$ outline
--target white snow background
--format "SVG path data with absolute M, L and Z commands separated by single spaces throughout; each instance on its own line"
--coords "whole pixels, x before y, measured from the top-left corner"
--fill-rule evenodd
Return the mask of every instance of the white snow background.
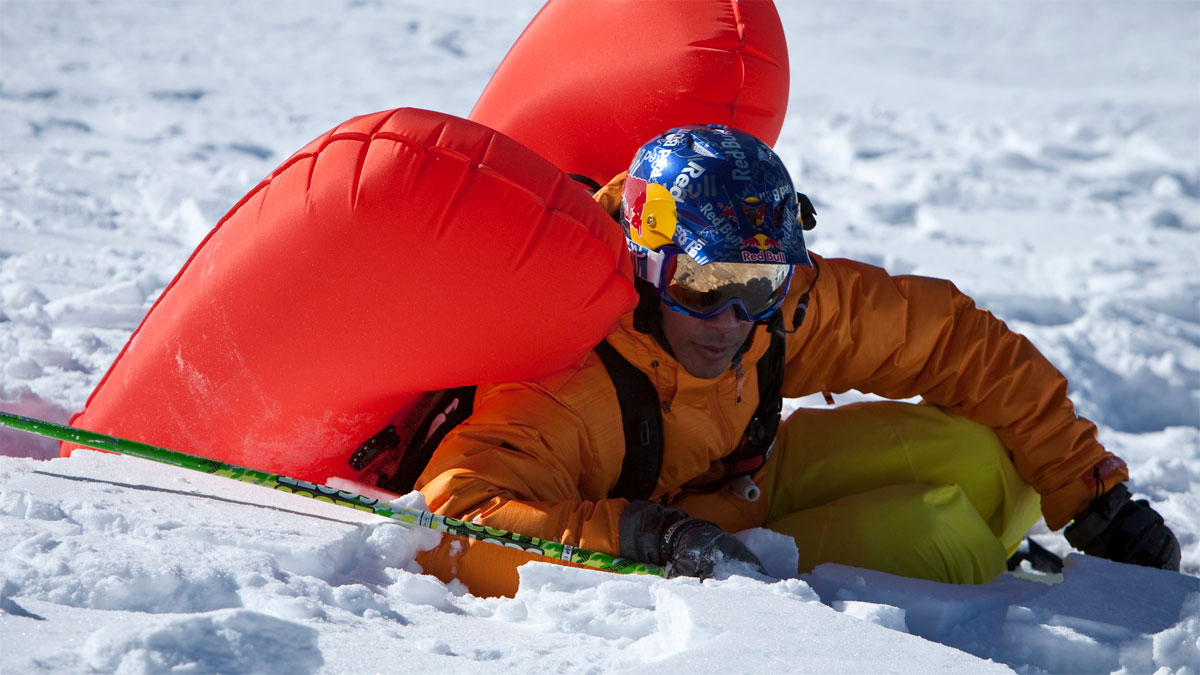
M 480 599 L 419 573 L 413 554 L 437 534 L 407 530 L 373 516 L 163 465 L 89 451 L 56 460 L 56 443 L 0 430 L 0 672 L 22 672 L 798 672 L 1200 672 L 1200 41 L 1199 2 L 779 2 L 791 53 L 790 111 L 778 145 L 800 189 L 815 199 L 821 223 L 808 239 L 816 252 L 880 263 L 893 272 L 947 277 L 1035 342 L 1069 378 L 1079 411 L 1100 424 L 1102 442 L 1130 463 L 1134 494 L 1151 499 L 1182 541 L 1184 575 L 1070 555 L 1061 578 L 1023 570 L 981 587 L 939 585 L 834 565 L 772 584 L 737 577 L 713 582 L 624 577 L 541 564 L 527 564 L 515 599 Z M 0 409 L 62 422 L 79 409 L 150 305 L 210 227 L 270 170 L 305 143 L 350 116 L 404 105 L 466 115 L 508 48 L 537 10 L 539 2 L 77 1 L 0 0 Z M 774 568 L 787 567 L 791 542 L 756 530 L 744 535 Z M 1038 526 L 1034 538 L 1061 555 L 1070 552 L 1061 536 Z

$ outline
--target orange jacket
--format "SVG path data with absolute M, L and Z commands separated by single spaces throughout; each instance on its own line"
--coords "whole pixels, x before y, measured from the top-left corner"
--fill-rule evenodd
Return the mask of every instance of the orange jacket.
M 914 276 L 893 276 L 864 263 L 812 256 L 817 269 L 798 268 L 782 312 L 789 326 L 799 296 L 812 286 L 807 317 L 798 331 L 788 336 L 785 397 L 853 389 L 899 400 L 916 396 L 994 428 L 1012 455 L 1019 474 L 1041 494 L 1044 515 L 1051 529 L 1062 527 L 1097 495 L 1088 481 L 1098 466 L 1107 486 L 1128 478 L 1123 464 L 1097 443 L 1095 425 L 1075 416 L 1064 377 L 1024 338 L 972 302 L 948 281 Z M 606 497 L 620 475 L 624 451 L 624 434 L 616 391 L 600 359 L 592 352 L 564 371 L 532 381 L 480 386 L 473 415 L 445 438 L 416 484 L 433 511 L 504 529 L 614 554 L 619 552 L 618 523 L 627 500 Z M 683 485 L 720 466 L 720 460 L 735 449 L 759 399 L 755 365 L 770 345 L 766 329 L 759 326 L 741 367 L 712 380 L 693 378 L 649 336 L 635 331 L 629 314 L 607 340 L 628 360 L 651 378 L 663 403 L 663 459 L 659 481 L 652 497 L 733 531 L 763 525 L 770 495 L 750 504 L 724 491 L 703 495 L 680 491 Z M 517 587 L 516 566 L 533 558 L 527 553 L 447 537 L 439 548 L 419 558 L 425 570 L 447 580 L 456 576 L 479 595 L 511 595 Z M 612 210 L 612 183 L 597 198 Z

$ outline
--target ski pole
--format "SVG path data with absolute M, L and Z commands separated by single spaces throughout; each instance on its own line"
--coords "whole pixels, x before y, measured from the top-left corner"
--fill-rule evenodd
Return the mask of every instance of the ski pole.
M 569 545 L 484 526 L 416 509 L 389 504 L 380 500 L 323 485 L 204 458 L 126 439 L 0 411 L 0 424 L 19 430 L 110 452 L 175 466 L 270 488 L 386 517 L 410 527 L 421 527 L 520 550 L 549 558 L 572 562 L 591 568 L 623 574 L 665 576 L 663 568 Z

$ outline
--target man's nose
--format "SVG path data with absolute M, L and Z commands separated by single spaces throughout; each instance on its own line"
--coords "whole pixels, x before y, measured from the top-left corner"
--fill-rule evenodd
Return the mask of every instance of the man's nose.
M 747 322 L 743 321 L 738 315 L 734 307 L 730 306 L 719 314 L 706 320 L 706 324 L 712 328 L 724 332 L 730 332 L 741 329 Z

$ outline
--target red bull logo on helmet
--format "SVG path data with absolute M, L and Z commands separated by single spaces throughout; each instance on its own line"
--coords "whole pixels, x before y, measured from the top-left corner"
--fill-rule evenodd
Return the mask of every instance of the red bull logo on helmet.
M 782 250 L 782 245 L 776 240 L 763 234 L 757 234 L 742 241 L 742 249 L 753 248 L 761 251 L 778 250 Z
M 741 253 L 742 257 L 742 262 L 756 262 L 779 263 L 786 263 L 786 257 L 783 252 L 767 251 L 760 251 L 752 252 L 743 250 Z
M 630 175 L 625 180 L 622 196 L 623 219 L 641 236 L 642 232 L 642 213 L 646 198 L 647 186 L 646 180 Z
M 741 144 L 733 134 L 725 133 L 722 137 L 720 143 L 721 149 L 727 157 L 734 161 L 734 167 L 732 171 L 732 179 L 736 181 L 747 181 L 751 180 L 749 168 L 749 163 L 746 159 L 746 154 Z
M 742 208 L 748 222 L 757 228 L 761 227 L 767 216 L 767 207 L 762 201 L 756 197 L 748 197 L 742 200 Z
M 782 263 L 786 262 L 786 257 L 782 251 L 782 245 L 776 240 L 763 234 L 757 234 L 743 240 L 741 253 L 743 262 L 765 262 Z
M 705 168 L 693 160 L 689 160 L 687 164 L 675 178 L 669 190 L 670 194 L 677 199 L 681 197 L 685 188 L 694 180 L 701 177 L 705 173 Z
M 665 186 L 633 176 L 627 176 L 622 192 L 622 219 L 628 228 L 626 235 L 635 243 L 652 250 L 657 250 L 663 246 L 672 243 L 677 225 L 676 199 L 670 194 Z

